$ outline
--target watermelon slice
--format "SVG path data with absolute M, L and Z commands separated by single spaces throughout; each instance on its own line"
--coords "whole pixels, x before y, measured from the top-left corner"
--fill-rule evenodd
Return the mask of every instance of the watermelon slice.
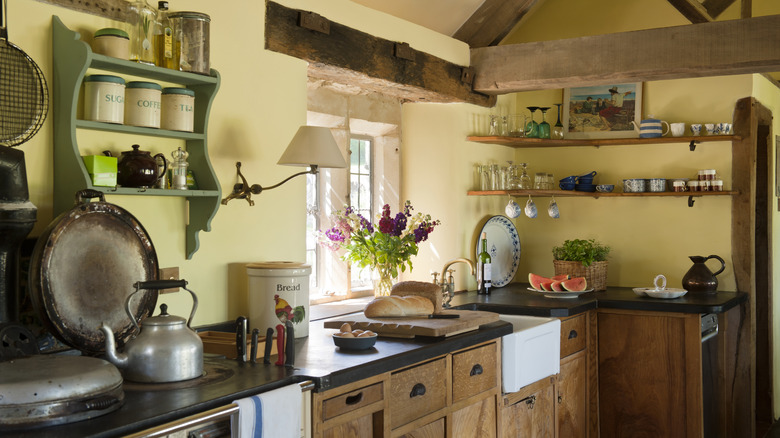
M 570 279 L 572 277 L 568 274 L 560 274 L 562 275 L 558 275 L 551 277 L 551 280 L 556 281 L 562 281 Z
M 587 280 L 583 277 L 576 277 L 571 279 L 562 281 L 561 285 L 565 290 L 573 292 L 581 292 L 587 290 Z
M 543 291 L 553 291 L 552 286 L 553 282 L 551 281 L 549 282 L 542 282 L 541 285 Z
M 562 281 L 553 281 L 551 285 L 551 287 L 552 291 L 561 292 L 565 292 L 565 290 L 562 285 Z
M 537 274 L 529 273 L 528 276 L 529 282 L 531 285 L 531 287 L 537 290 L 543 290 L 541 284 L 544 282 L 549 282 L 553 281 L 549 278 L 538 275 Z

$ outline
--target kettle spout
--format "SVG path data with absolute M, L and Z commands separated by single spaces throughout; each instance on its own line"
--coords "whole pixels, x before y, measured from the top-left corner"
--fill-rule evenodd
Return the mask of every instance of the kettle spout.
M 112 329 L 104 324 L 99 329 L 105 334 L 106 356 L 107 360 L 118 368 L 121 369 L 125 368 L 128 364 L 128 355 L 117 353 L 115 340 Z

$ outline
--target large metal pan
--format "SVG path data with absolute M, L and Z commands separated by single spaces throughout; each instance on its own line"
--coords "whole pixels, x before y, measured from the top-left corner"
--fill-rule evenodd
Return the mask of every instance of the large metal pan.
M 158 260 L 151 240 L 143 226 L 127 211 L 116 205 L 105 202 L 103 193 L 93 190 L 82 190 L 76 194 L 76 206 L 55 219 L 40 236 L 32 253 L 29 283 L 31 300 L 44 325 L 65 344 L 90 354 L 105 353 L 105 338 L 99 327 L 104 323 L 112 328 L 117 345 L 123 345 L 134 332 L 134 326 L 124 307 L 127 296 L 134 292 L 133 284 L 139 281 L 156 280 L 158 275 Z M 158 295 L 157 290 L 148 290 L 133 300 L 130 310 L 139 322 L 153 313 Z M 99 202 L 89 202 L 90 198 L 100 197 Z

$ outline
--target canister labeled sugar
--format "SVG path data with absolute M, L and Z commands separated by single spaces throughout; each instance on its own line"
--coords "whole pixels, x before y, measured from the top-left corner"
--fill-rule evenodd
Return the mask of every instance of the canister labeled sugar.
M 122 124 L 124 119 L 125 80 L 120 77 L 109 75 L 93 75 L 84 77 L 84 85 L 85 89 L 84 98 L 84 117 L 86 120 L 102 122 Z
M 160 128 L 161 110 L 161 95 L 162 87 L 158 84 L 150 82 L 140 81 L 136 81 L 127 83 L 125 101 L 125 124 L 133 126 L 156 128 Z
M 194 115 L 195 95 L 194 91 L 186 88 L 179 88 L 171 87 L 162 90 L 162 101 L 161 128 L 169 130 L 192 132 L 194 128 Z

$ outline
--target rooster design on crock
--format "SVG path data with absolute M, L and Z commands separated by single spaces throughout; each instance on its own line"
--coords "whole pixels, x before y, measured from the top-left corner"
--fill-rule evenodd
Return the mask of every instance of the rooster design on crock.
M 297 306 L 293 309 L 286 300 L 282 298 L 278 295 L 274 295 L 275 307 L 275 313 L 282 324 L 285 324 L 288 320 L 295 324 L 297 324 L 303 321 L 305 317 L 305 310 L 304 306 Z

